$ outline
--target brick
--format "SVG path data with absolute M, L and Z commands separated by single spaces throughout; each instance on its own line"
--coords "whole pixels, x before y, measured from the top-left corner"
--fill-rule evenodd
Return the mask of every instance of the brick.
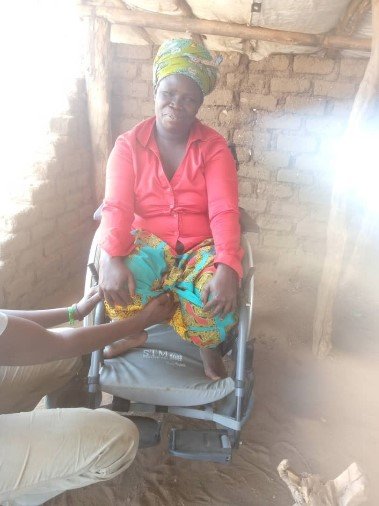
M 66 211 L 71 211 L 77 209 L 78 209 L 83 205 L 90 201 L 92 197 L 90 188 L 88 186 L 87 188 L 83 188 L 80 192 L 72 193 L 68 194 L 65 199 L 66 209 Z
M 298 184 L 303 185 L 311 185 L 313 182 L 313 177 L 309 173 L 303 172 L 298 171 L 293 169 L 279 169 L 277 176 L 277 182 L 285 182 Z
M 63 115 L 51 118 L 49 125 L 51 131 L 59 135 L 65 136 L 70 135 L 76 136 L 78 131 L 78 121 L 75 117 L 68 115 Z
M 38 180 L 42 180 L 47 179 L 51 177 L 55 177 L 57 175 L 61 172 L 64 163 L 60 160 L 55 159 L 57 158 L 53 158 L 49 160 L 37 160 L 34 164 L 33 162 L 32 172 Z
M 325 241 L 320 241 L 319 237 L 317 239 L 301 237 L 301 241 L 299 246 L 299 250 L 303 258 L 305 259 L 307 254 L 312 260 L 308 263 L 312 266 L 314 262 L 315 257 L 324 258 L 325 254 Z
M 244 78 L 240 84 L 240 89 L 252 93 L 259 94 L 263 94 L 266 88 L 266 83 L 267 79 L 266 76 L 259 75 L 255 74 L 249 74 L 248 79 Z M 234 87 L 236 83 L 230 79 L 231 82 L 229 83 L 227 78 L 227 83 Z
M 113 62 L 112 66 L 112 70 L 113 78 L 121 79 L 124 80 L 129 79 L 127 80 L 135 79 L 137 75 L 137 71 L 138 67 L 136 62 L 131 62 L 118 59 Z M 152 75 L 152 68 L 150 64 L 150 75 Z
M 252 189 L 251 182 L 246 180 L 240 180 L 238 186 L 238 191 L 240 196 L 250 196 L 252 193 Z
M 288 220 L 271 216 L 264 215 L 266 216 L 257 216 L 257 223 L 260 228 L 264 230 L 284 231 L 287 232 L 291 231 L 292 227 L 292 222 Z
M 34 266 L 44 261 L 43 252 L 43 248 L 41 244 L 37 244 L 20 253 L 17 258 L 17 268 L 18 274 L 30 266 L 34 271 Z
M 198 119 L 203 122 L 209 124 L 217 124 L 218 118 L 220 114 L 220 109 L 216 107 L 212 106 L 205 106 L 203 105 L 200 109 L 197 115 Z
M 58 217 L 57 221 L 58 227 L 64 231 L 65 230 L 69 230 L 75 227 L 77 223 L 77 214 L 75 211 L 71 211 L 68 213 L 66 213 L 60 217 Z
M 120 134 L 130 130 L 136 125 L 138 121 L 134 118 L 123 118 L 120 122 L 115 124 L 114 135 L 115 133 L 115 136 L 121 135 Z
M 321 74 L 325 75 L 331 73 L 333 70 L 336 62 L 332 59 L 315 57 L 315 56 L 302 55 L 298 55 L 294 57 L 293 69 L 295 73 Z
M 62 233 L 62 232 L 57 230 L 53 238 L 45 240 L 43 244 L 43 252 L 46 257 L 49 257 L 66 246 L 67 242 L 67 236 Z
M 236 153 L 238 162 L 241 164 L 244 162 L 246 162 L 250 161 L 252 153 L 251 149 L 241 146 L 237 146 L 236 149 Z
M 273 233 L 266 233 L 263 238 L 263 242 L 264 246 L 289 249 L 292 249 L 296 247 L 296 238 L 291 235 L 281 235 Z
M 139 113 L 144 117 L 150 117 L 154 115 L 154 102 L 150 101 L 146 102 L 144 100 L 139 106 Z
M 236 129 L 234 132 L 233 141 L 238 145 L 246 145 L 251 146 L 252 144 L 254 132 L 252 130 L 244 129 Z
M 325 99 L 317 98 L 306 97 L 292 96 L 287 96 L 284 107 L 286 111 L 293 112 L 297 112 L 301 114 L 312 115 L 323 115 L 325 111 L 326 101 Z
M 50 235 L 54 232 L 56 227 L 56 223 L 55 220 L 51 219 L 49 220 L 44 220 L 40 223 L 38 225 L 34 225 L 31 229 L 31 237 L 33 244 L 37 241 L 41 240 Z
M 265 167 L 275 168 L 286 167 L 288 166 L 291 157 L 290 153 L 274 151 L 262 151 L 257 157 L 256 161 Z
M 63 267 L 63 257 L 59 254 L 60 255 L 45 258 L 44 262 L 39 265 L 35 267 L 35 282 L 39 282 L 46 279 L 50 280 L 54 278 L 57 282 L 59 278 L 60 279 L 65 271 Z
M 124 58 L 134 60 L 144 60 L 151 59 L 152 55 L 152 46 L 148 45 L 144 46 L 140 46 L 121 44 L 115 44 L 116 56 L 120 58 Z
M 297 225 L 296 230 L 296 234 L 300 236 L 321 238 L 325 237 L 326 233 L 326 224 L 318 221 L 308 219 L 304 219 Z
M 262 167 L 249 163 L 251 164 L 241 164 L 239 168 L 238 173 L 239 176 L 248 177 L 252 179 L 258 180 L 269 181 L 271 177 L 270 171 Z
M 63 165 L 63 175 L 72 174 L 76 172 L 82 172 L 83 166 L 83 160 L 80 152 L 76 151 L 75 153 L 69 154 L 64 158 Z
M 316 80 L 314 84 L 314 95 L 326 96 L 331 98 L 344 99 L 353 97 L 355 94 L 355 84 L 344 82 L 330 82 L 326 81 Z
M 255 94 L 251 93 L 242 92 L 240 95 L 240 103 L 243 105 L 247 105 L 251 108 L 261 110 L 274 111 L 277 106 L 277 98 L 270 95 Z
M 63 283 L 67 282 L 67 274 L 64 279 L 63 273 L 56 273 L 56 274 L 48 278 L 45 276 L 42 277 L 42 279 L 34 283 L 33 288 L 33 292 L 36 293 L 43 294 L 43 297 L 46 298 L 57 291 L 57 287 L 61 287 Z
M 30 271 L 26 271 L 22 276 L 18 276 L 11 282 L 9 282 L 5 288 L 5 295 L 11 299 L 25 294 L 31 291 L 33 287 L 34 279 L 34 272 Z
M 273 183 L 269 188 L 270 195 L 275 199 L 282 199 L 292 197 L 293 193 L 293 190 L 289 185 L 277 183 Z
M 274 215 L 286 216 L 299 219 L 303 218 L 307 215 L 308 211 L 308 207 L 297 203 L 290 203 L 281 201 L 277 201 L 272 203 L 270 207 L 270 213 Z
M 20 230 L 28 228 L 32 226 L 39 220 L 41 216 L 41 212 L 39 207 L 31 206 L 25 203 L 19 204 L 12 202 L 7 207 L 7 214 L 1 219 L 0 224 L 1 229 L 5 232 L 17 232 Z
M 272 55 L 259 61 L 251 61 L 249 65 L 249 73 L 253 73 L 257 71 L 286 71 L 289 67 L 290 61 L 290 57 L 287 55 Z
M 221 125 L 225 125 L 223 124 L 228 124 L 236 126 L 248 124 L 252 124 L 255 120 L 254 113 L 247 108 L 223 108 L 220 113 L 218 118 Z
M 351 112 L 353 103 L 353 100 L 341 100 L 339 101 L 335 101 L 333 105 L 332 115 L 340 118 L 344 120 L 346 120 L 349 116 Z
M 330 204 L 330 193 L 325 191 L 325 189 L 313 188 L 303 188 L 299 190 L 299 200 L 301 203 L 324 204 Z
M 133 80 L 133 81 L 126 83 L 124 83 L 125 93 L 126 94 L 130 95 L 130 97 L 135 98 L 147 98 L 149 94 L 149 89 L 152 88 L 152 84 L 148 83 L 144 81 L 139 81 Z
M 310 90 L 311 82 L 307 79 L 303 79 L 292 77 L 290 78 L 285 77 L 281 78 L 272 78 L 270 82 L 271 90 L 272 93 L 302 93 Z
M 239 199 L 240 206 L 247 210 L 247 211 L 264 212 L 267 207 L 267 200 L 265 199 L 253 196 L 247 197 L 242 196 Z
M 57 196 L 54 200 L 50 201 L 45 201 L 38 205 L 38 207 L 41 213 L 41 217 L 44 218 L 48 217 L 51 218 L 58 216 L 64 213 L 65 209 L 65 202 L 63 196 L 59 197 Z
M 226 73 L 231 72 L 236 69 L 239 68 L 240 64 L 243 64 L 242 60 L 243 56 L 239 53 L 235 51 L 231 52 L 225 53 L 223 55 L 223 60 L 220 69 L 221 72 Z
M 301 153 L 312 152 L 316 150 L 317 146 L 317 140 L 315 137 L 308 135 L 309 136 L 301 135 L 291 135 L 281 134 L 278 136 L 277 147 L 278 151 L 287 151 L 293 153 Z
M 328 116 L 327 117 L 323 117 L 307 118 L 305 126 L 307 131 L 311 133 L 315 133 L 324 135 L 329 136 L 334 136 L 342 134 L 344 129 L 347 125 L 343 120 Z
M 30 200 L 33 205 L 38 204 L 42 201 L 46 201 L 47 200 L 56 198 L 56 185 L 55 180 L 46 180 L 48 181 L 38 182 L 36 180 L 35 184 L 30 186 L 31 194 Z
M 57 188 L 57 194 L 60 196 L 64 197 L 68 194 L 77 190 L 77 188 L 81 188 L 82 186 L 80 182 L 76 176 L 73 175 L 69 177 L 62 178 L 59 180 L 59 184 Z
M 340 76 L 347 77 L 353 77 L 357 78 L 361 80 L 365 72 L 368 63 L 368 59 L 348 58 L 342 58 L 340 64 Z
M 207 106 L 221 105 L 223 106 L 232 105 L 233 101 L 233 93 L 231 90 L 223 89 L 221 90 L 216 90 L 212 93 L 206 97 L 205 96 L 204 105 Z
M 302 171 L 318 171 L 322 170 L 326 163 L 325 158 L 318 153 L 316 154 L 301 154 L 296 156 L 295 163 L 295 167 Z
M 17 252 L 25 250 L 30 244 L 30 234 L 29 230 L 24 230 L 17 232 L 17 234 L 8 234 L 1 237 L 0 242 L 0 258 L 3 260 L 9 257 L 13 257 Z
M 148 82 L 152 82 L 153 78 L 153 70 L 151 62 L 147 63 L 145 63 L 141 64 L 138 74 L 141 80 L 147 81 Z
M 300 116 L 293 114 L 283 114 L 279 115 L 271 114 L 269 115 L 264 115 L 259 122 L 260 128 L 269 129 L 292 130 L 296 130 L 300 128 L 302 120 Z

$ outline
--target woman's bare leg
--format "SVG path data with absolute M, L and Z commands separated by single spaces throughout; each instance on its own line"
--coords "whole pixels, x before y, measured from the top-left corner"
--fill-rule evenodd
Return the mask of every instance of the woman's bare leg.
M 141 333 L 135 334 L 124 339 L 116 341 L 110 345 L 106 346 L 103 353 L 104 358 L 108 359 L 113 358 L 120 355 L 133 348 L 141 346 L 146 342 L 147 338 L 147 331 L 142 331 Z
M 216 348 L 200 348 L 200 352 L 204 367 L 204 371 L 206 376 L 212 380 L 218 380 L 227 377 L 227 373 L 220 351 Z

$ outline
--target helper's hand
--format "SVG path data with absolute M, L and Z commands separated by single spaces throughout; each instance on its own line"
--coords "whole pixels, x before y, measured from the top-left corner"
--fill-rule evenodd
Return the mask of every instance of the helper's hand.
M 143 308 L 142 312 L 146 319 L 146 327 L 169 320 L 173 315 L 176 309 L 176 304 L 172 296 L 168 293 L 164 293 L 153 299 Z
M 99 292 L 99 288 L 96 286 L 90 289 L 76 305 L 77 311 L 77 319 L 81 320 L 90 313 L 101 299 L 100 293 Z
M 235 311 L 237 307 L 238 289 L 239 282 L 237 273 L 230 267 L 221 263 L 217 265 L 216 272 L 211 280 L 205 286 L 202 293 L 202 301 L 204 305 L 204 310 L 210 312 L 214 316 L 218 315 L 223 318 L 230 312 Z
M 123 257 L 110 257 L 106 252 L 102 251 L 100 262 L 99 284 L 101 296 L 108 302 L 110 306 L 120 305 L 123 306 L 130 304 L 132 298 L 135 294 L 135 281 L 132 272 L 125 266 Z

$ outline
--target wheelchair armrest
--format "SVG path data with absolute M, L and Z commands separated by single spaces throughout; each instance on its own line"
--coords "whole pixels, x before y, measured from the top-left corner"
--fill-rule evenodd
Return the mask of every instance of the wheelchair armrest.
M 260 229 L 255 220 L 248 214 L 246 210 L 240 207 L 239 208 L 240 216 L 239 220 L 242 233 L 251 232 L 255 233 L 259 233 Z
M 96 221 L 100 222 L 101 220 L 102 215 L 102 211 L 104 204 L 105 203 L 101 203 L 99 207 L 96 210 L 93 215 L 94 222 L 95 221 Z

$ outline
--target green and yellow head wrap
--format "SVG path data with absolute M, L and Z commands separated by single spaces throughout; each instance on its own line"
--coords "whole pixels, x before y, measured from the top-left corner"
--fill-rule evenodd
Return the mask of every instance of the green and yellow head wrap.
M 219 58 L 213 60 L 211 55 L 207 49 L 203 46 L 190 39 L 172 39 L 164 42 L 160 47 L 154 60 L 153 69 L 153 83 L 155 90 L 160 80 L 170 75 L 177 74 L 181 74 L 194 80 L 200 87 L 204 96 L 210 93 L 214 88 L 216 84 L 218 70 L 217 69 L 220 62 Z

